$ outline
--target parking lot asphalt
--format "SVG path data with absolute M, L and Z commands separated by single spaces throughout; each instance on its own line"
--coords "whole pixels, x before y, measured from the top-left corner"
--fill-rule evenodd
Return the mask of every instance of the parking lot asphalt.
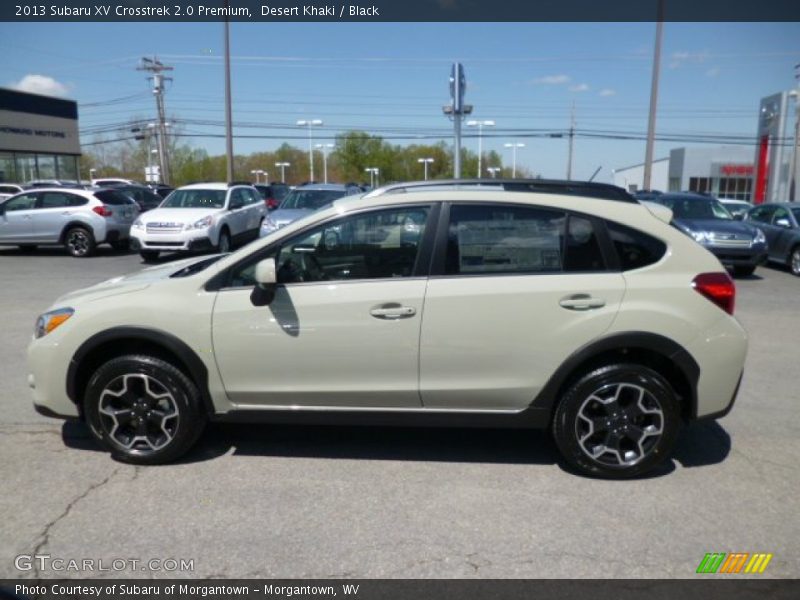
M 83 426 L 40 417 L 34 412 L 26 380 L 25 350 L 37 315 L 62 293 L 143 267 L 137 254 L 123 255 L 101 247 L 96 257 L 76 260 L 55 249 L 30 254 L 0 248 L 0 479 L 4 487 L 0 499 L 0 577 L 375 577 L 499 578 L 580 577 L 688 578 L 707 552 L 767 552 L 775 554 L 762 577 L 796 577 L 800 572 L 800 388 L 796 365 L 800 352 L 799 281 L 782 268 L 760 267 L 753 277 L 738 280 L 737 316 L 750 334 L 750 349 L 740 395 L 732 413 L 719 422 L 699 423 L 683 430 L 672 464 L 650 478 L 618 482 L 587 479 L 568 473 L 560 465 L 548 433 L 532 431 L 460 430 L 225 425 L 211 427 L 185 461 L 165 467 L 136 467 L 117 463 L 94 445 Z M 15 569 L 15 556 L 37 554 L 65 560 L 94 560 L 94 571 L 53 570 L 52 565 L 22 571 Z M 193 570 L 170 572 L 137 567 L 103 571 L 115 560 L 193 560 Z

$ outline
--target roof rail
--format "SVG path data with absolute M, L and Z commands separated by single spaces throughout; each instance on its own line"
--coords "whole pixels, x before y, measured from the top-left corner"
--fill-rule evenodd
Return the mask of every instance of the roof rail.
M 496 190 L 557 194 L 581 196 L 632 203 L 637 203 L 636 199 L 622 188 L 609 184 L 591 182 L 539 179 L 451 179 L 407 182 L 388 185 L 372 191 L 365 195 L 366 198 L 377 197 L 385 194 L 404 193 L 415 191 L 430 191 L 459 189 Z

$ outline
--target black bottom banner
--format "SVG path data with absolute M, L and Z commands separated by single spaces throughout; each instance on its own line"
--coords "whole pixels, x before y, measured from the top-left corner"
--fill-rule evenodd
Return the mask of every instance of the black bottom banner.
M 465 599 L 486 600 L 519 599 L 552 600 L 580 599 L 593 600 L 762 600 L 766 599 L 787 600 L 800 598 L 800 580 L 752 579 L 708 579 L 685 580 L 555 580 L 465 580 L 445 579 L 407 580 L 394 579 L 330 580 L 280 580 L 276 579 L 216 580 L 167 579 L 151 580 L 66 579 L 58 580 L 0 580 L 0 597 L 4 600 L 113 600 L 136 599 L 193 600 L 198 598 L 212 600 L 257 600 L 283 598 L 306 600 L 327 598 L 369 600 L 406 600 L 423 599 L 460 600 Z

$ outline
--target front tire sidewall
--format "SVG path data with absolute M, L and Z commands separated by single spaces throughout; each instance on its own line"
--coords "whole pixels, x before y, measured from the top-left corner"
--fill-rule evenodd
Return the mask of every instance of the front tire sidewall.
M 160 464 L 172 461 L 184 454 L 195 442 L 205 426 L 206 417 L 197 388 L 187 376 L 168 362 L 149 356 L 130 355 L 113 359 L 102 366 L 93 374 L 89 381 L 84 398 L 84 410 L 92 435 L 119 461 L 135 464 Z M 155 379 L 171 393 L 177 406 L 179 423 L 174 437 L 167 445 L 160 449 L 144 452 L 128 449 L 109 436 L 102 425 L 99 413 L 101 395 L 106 386 L 117 377 L 134 373 L 145 374 Z
M 790 254 L 789 261 L 789 265 L 791 273 L 795 276 L 800 277 L 800 247 L 795 247 Z
M 231 248 L 231 238 L 229 234 L 227 229 L 223 229 L 220 233 L 217 248 L 218 252 L 223 253 L 230 252 Z
M 557 406 L 553 424 L 553 434 L 557 445 L 567 465 L 580 474 L 610 479 L 623 479 L 636 477 L 650 471 L 669 457 L 675 444 L 680 424 L 680 404 L 674 391 L 668 382 L 657 372 L 644 366 L 633 364 L 619 364 L 601 368 L 588 373 L 568 388 Z M 650 452 L 636 465 L 613 467 L 597 462 L 584 453 L 579 443 L 576 431 L 576 423 L 579 409 L 588 396 L 603 386 L 619 383 L 630 383 L 643 387 L 657 399 L 661 406 L 664 422 L 662 435 Z

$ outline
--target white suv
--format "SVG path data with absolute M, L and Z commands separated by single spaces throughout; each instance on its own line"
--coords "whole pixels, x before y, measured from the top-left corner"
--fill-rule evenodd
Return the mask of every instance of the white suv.
M 156 260 L 160 252 L 206 250 L 215 248 L 224 254 L 230 250 L 233 243 L 247 241 L 257 238 L 262 221 L 267 213 L 267 209 L 257 190 L 253 186 L 219 183 L 203 183 L 184 186 L 173 191 L 157 209 L 146 212 L 135 221 L 131 229 L 132 243 L 146 261 Z
M 629 478 L 650 470 L 669 456 L 682 422 L 726 415 L 736 396 L 746 354 L 746 334 L 733 316 L 735 286 L 715 256 L 669 225 L 670 211 L 662 207 L 647 208 L 613 186 L 515 181 L 511 189 L 462 187 L 382 190 L 361 198 L 343 199 L 233 253 L 155 267 L 63 296 L 39 320 L 29 349 L 30 381 L 37 410 L 49 416 L 86 419 L 94 436 L 119 459 L 142 465 L 175 460 L 192 446 L 208 420 L 531 427 L 550 428 L 566 462 L 582 474 Z

